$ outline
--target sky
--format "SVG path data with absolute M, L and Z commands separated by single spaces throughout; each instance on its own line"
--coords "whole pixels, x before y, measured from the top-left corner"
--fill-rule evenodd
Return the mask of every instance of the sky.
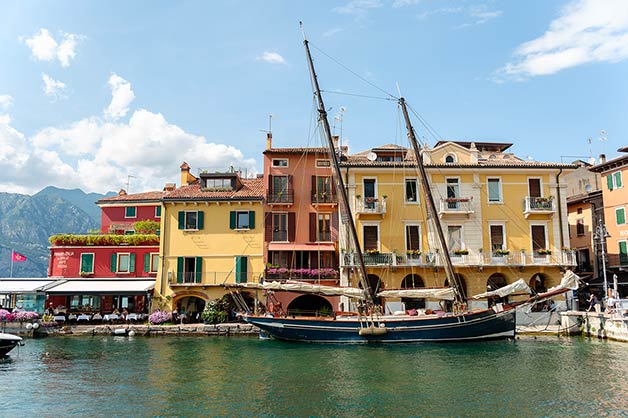
M 300 1 L 291 0 L 233 1 L 34 1 L 0 0 L 0 192 L 33 194 L 49 185 L 101 193 L 126 189 L 131 193 L 162 189 L 165 183 L 179 183 L 179 167 L 185 160 L 196 174 L 198 170 L 225 171 L 232 167 L 249 176 L 261 173 L 266 131 L 272 131 L 274 147 L 320 146 L 312 89 L 302 39 L 307 36 L 333 130 L 354 153 L 392 142 L 403 145 L 404 132 L 395 98 L 402 94 L 418 117 L 413 122 L 421 140 L 432 146 L 439 140 L 508 142 L 516 156 L 537 161 L 566 162 L 604 155 L 615 158 L 628 137 L 628 0 L 499 1 L 393 0 Z

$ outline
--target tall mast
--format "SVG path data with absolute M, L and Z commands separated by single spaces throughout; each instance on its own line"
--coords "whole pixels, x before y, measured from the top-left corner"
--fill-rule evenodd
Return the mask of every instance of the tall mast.
M 374 305 L 373 291 L 367 279 L 367 275 L 362 252 L 354 222 L 344 181 L 342 177 L 338 160 L 338 156 L 335 149 L 329 123 L 327 118 L 327 114 L 321 94 L 310 51 L 308 39 L 304 39 L 304 44 L 311 76 L 315 91 L 318 103 L 319 118 L 323 125 L 325 135 L 328 146 L 336 183 L 345 215 L 346 213 L 347 222 L 356 251 L 359 267 L 360 280 L 367 297 L 367 301 Z
M 410 142 L 412 146 L 420 175 L 422 187 L 428 206 L 429 212 L 435 228 L 445 263 L 445 268 L 446 276 L 450 286 L 455 289 L 456 297 L 456 301 L 460 304 L 464 303 L 462 288 L 454 271 L 453 264 L 451 260 L 441 225 L 437 215 L 437 211 L 430 187 L 426 172 L 412 125 L 406 107 L 405 99 L 403 97 L 399 99 L 399 103 L 402 109 Z

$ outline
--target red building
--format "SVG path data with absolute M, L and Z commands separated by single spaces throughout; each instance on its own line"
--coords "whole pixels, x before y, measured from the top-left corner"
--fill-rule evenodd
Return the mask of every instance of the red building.
M 133 231 L 133 224 L 138 221 L 147 220 L 160 222 L 161 216 L 161 205 L 160 200 L 166 191 L 155 191 L 133 194 L 127 194 L 125 190 L 121 190 L 116 196 L 100 199 L 96 203 L 101 209 L 101 233 L 125 233 L 129 231 Z M 167 185 L 166 190 L 174 190 L 174 185 Z

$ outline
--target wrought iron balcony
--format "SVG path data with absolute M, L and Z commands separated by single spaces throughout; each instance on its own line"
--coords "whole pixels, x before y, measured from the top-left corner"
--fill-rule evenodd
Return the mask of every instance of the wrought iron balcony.
M 373 197 L 370 197 L 362 199 L 356 199 L 356 213 L 358 216 L 362 215 L 371 214 L 381 215 L 383 216 L 386 212 L 386 199 L 381 199 Z
M 548 197 L 535 197 L 527 196 L 524 201 L 524 214 L 526 218 L 533 214 L 552 214 L 556 212 L 554 200 L 552 196 Z
M 338 202 L 337 196 L 335 193 L 327 192 L 320 192 L 316 193 L 312 193 L 311 198 L 311 203 L 314 204 L 337 204 Z
M 474 213 L 473 206 L 473 197 L 461 197 L 457 198 L 440 198 L 439 214 L 441 217 L 445 215 L 455 215 L 459 214 L 468 215 Z
M 266 204 L 285 204 L 289 205 L 294 203 L 294 190 L 289 189 L 282 191 L 268 191 L 266 197 Z

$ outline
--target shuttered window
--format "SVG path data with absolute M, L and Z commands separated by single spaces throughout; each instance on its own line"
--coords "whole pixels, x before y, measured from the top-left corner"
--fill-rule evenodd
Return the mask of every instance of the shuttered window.
M 625 209 L 623 208 L 616 208 L 615 212 L 616 214 L 616 224 L 619 225 L 623 225 L 626 223 L 625 214 Z
M 533 251 L 537 251 L 537 250 L 546 248 L 546 239 L 545 226 L 541 225 L 532 225 L 531 228 Z
M 202 230 L 204 227 L 204 211 L 178 211 L 178 229 L 183 230 Z
M 490 225 L 491 247 L 492 251 L 504 249 L 504 232 L 503 225 Z
M 147 253 L 145 254 L 144 255 L 144 272 L 151 273 L 156 273 L 158 269 L 159 263 L 159 254 L 157 253 Z
M 498 178 L 487 178 L 488 186 L 488 198 L 489 202 L 502 202 L 501 191 L 501 180 Z
M 379 250 L 378 226 L 371 226 L 367 225 L 363 227 L 363 236 L 364 242 L 363 249 L 364 251 L 371 250 Z
M 419 225 L 406 225 L 406 250 L 412 250 L 417 251 L 421 249 L 420 242 L 420 229 Z
M 248 257 L 244 256 L 236 256 L 235 264 L 236 271 L 235 278 L 237 283 L 247 283 L 248 267 Z
M 623 265 L 627 265 L 628 263 L 628 246 L 626 242 L 627 241 L 620 241 L 618 242 L 619 250 L 619 256 L 620 264 Z
M 133 253 L 113 253 L 111 257 L 111 264 L 110 268 L 111 272 L 120 273 L 130 273 L 135 272 L 135 267 L 136 255 Z
M 255 229 L 255 211 L 231 211 L 229 221 L 230 229 Z
M 80 268 L 80 272 L 83 273 L 93 273 L 94 271 L 94 254 L 92 253 L 83 253 L 82 255 L 81 253 Z
M 529 196 L 532 197 L 542 197 L 541 190 L 541 183 L 540 179 L 536 179 L 532 178 L 534 179 L 528 179 L 529 191 Z

